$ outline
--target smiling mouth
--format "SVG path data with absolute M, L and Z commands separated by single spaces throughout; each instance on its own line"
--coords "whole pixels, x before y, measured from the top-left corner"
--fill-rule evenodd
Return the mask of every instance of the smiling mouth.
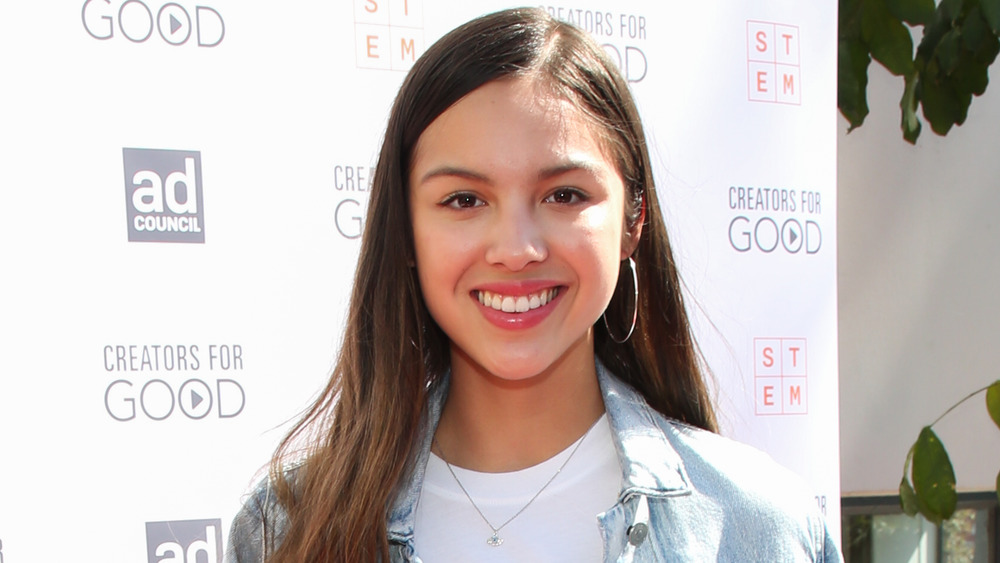
M 555 298 L 558 294 L 560 288 L 556 287 L 537 292 L 519 296 L 506 296 L 496 293 L 478 290 L 475 292 L 480 303 L 497 311 L 501 311 L 507 313 L 523 313 L 544 306 Z

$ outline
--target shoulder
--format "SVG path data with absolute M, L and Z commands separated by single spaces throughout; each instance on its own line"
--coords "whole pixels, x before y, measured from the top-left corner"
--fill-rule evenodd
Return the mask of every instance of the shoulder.
M 263 563 L 266 557 L 272 553 L 282 538 L 288 525 L 287 514 L 279 502 L 274 482 L 270 477 L 265 477 L 248 496 L 232 522 L 225 559 L 225 563 Z
M 669 419 L 651 407 L 641 394 L 598 364 L 598 375 L 607 410 L 615 432 L 626 485 L 622 499 L 627 503 L 631 497 L 648 499 L 652 550 L 663 550 L 661 560 L 675 560 L 670 554 L 684 553 L 689 560 L 740 561 L 814 561 L 832 563 L 841 561 L 836 541 L 831 536 L 813 495 L 800 477 L 776 463 L 765 453 L 722 436 Z
M 757 449 L 717 434 L 658 416 L 658 424 L 680 458 L 691 487 L 691 492 L 686 501 L 677 500 L 696 512 L 702 509 L 720 519 L 720 549 L 737 559 L 752 554 L 756 558 L 766 553 L 769 560 L 804 560 L 833 562 L 840 561 L 839 551 L 820 512 L 814 495 L 800 476 L 777 463 L 767 454 Z M 730 527 L 740 530 L 738 542 L 728 538 L 723 530 Z
M 753 447 L 712 432 L 660 417 L 658 425 L 682 460 L 692 480 L 704 485 L 727 482 L 732 483 L 735 489 L 751 494 L 767 493 L 769 498 L 791 495 L 797 498 L 809 495 L 804 483 L 799 476 L 776 462 L 766 453 Z

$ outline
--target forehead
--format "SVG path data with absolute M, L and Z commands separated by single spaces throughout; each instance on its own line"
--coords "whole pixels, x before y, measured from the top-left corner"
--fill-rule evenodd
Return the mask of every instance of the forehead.
M 545 80 L 528 76 L 490 82 L 469 93 L 436 118 L 420 136 L 411 159 L 413 168 L 429 165 L 430 161 L 454 159 L 477 161 L 484 165 L 519 164 L 526 167 L 545 164 L 544 160 L 586 156 L 610 164 L 604 132 L 573 103 L 555 93 Z

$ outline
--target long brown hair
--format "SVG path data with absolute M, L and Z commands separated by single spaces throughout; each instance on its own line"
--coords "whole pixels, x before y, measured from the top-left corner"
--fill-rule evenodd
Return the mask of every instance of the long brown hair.
M 272 463 L 271 477 L 289 522 L 284 538 L 270 562 L 387 561 L 386 519 L 398 486 L 411 468 L 428 394 L 449 368 L 449 341 L 427 312 L 413 267 L 413 241 L 408 202 L 408 175 L 412 153 L 420 135 L 433 120 L 466 94 L 493 80 L 527 74 L 540 78 L 598 124 L 627 187 L 625 226 L 632 229 L 642 220 L 642 235 L 634 253 L 640 290 L 636 331 L 624 345 L 612 341 L 601 322 L 596 325 L 595 354 L 613 372 L 637 389 L 655 409 L 674 419 L 715 431 L 715 417 L 686 315 L 679 280 L 656 195 L 643 130 L 626 82 L 598 45 L 581 30 L 558 21 L 539 9 L 512 9 L 485 16 L 453 30 L 428 49 L 409 72 L 392 108 L 372 185 L 366 223 L 340 355 L 329 382 L 319 398 L 278 447 Z M 609 318 L 630 317 L 631 303 L 621 304 L 631 287 L 628 279 L 620 283 L 607 314 Z M 309 444 L 305 462 L 291 473 L 285 464 L 303 441 Z

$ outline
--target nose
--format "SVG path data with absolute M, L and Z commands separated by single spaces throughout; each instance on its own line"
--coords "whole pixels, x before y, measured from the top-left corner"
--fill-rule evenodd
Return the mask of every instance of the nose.
M 529 206 L 516 206 L 498 210 L 493 217 L 485 258 L 489 264 L 502 266 L 512 271 L 520 271 L 532 263 L 544 261 L 548 254 L 544 229 L 534 209 Z

